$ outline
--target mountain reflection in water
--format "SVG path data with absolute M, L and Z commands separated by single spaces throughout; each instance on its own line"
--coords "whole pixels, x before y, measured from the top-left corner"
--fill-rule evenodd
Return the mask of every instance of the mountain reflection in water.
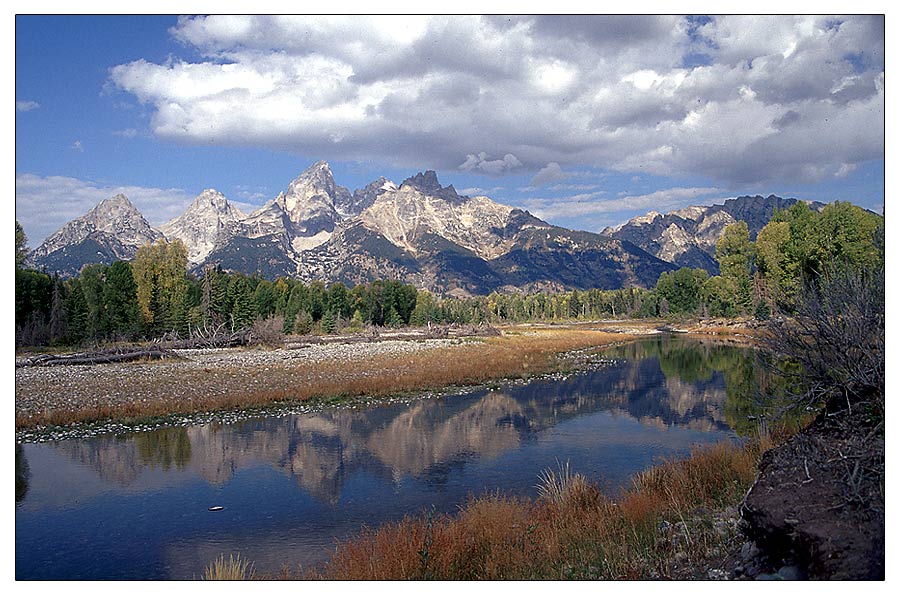
M 498 489 L 534 497 L 538 472 L 572 456 L 574 470 L 599 476 L 613 489 L 662 455 L 686 452 L 692 444 L 726 439 L 751 431 L 756 423 L 748 420 L 758 388 L 768 382 L 753 350 L 665 336 L 609 349 L 602 356 L 615 361 L 592 371 L 489 390 L 358 409 L 336 408 L 309 414 L 253 419 L 232 424 L 221 423 L 36 445 L 16 446 L 17 529 L 27 521 L 39 525 L 41 511 L 78 511 L 104 499 L 173 492 L 171 498 L 188 500 L 187 491 L 210 492 L 195 485 L 198 480 L 223 495 L 250 476 L 259 493 L 240 496 L 257 502 L 266 519 L 240 518 L 244 524 L 273 522 L 274 506 L 266 508 L 266 499 L 283 501 L 289 513 L 309 524 L 307 510 L 316 509 L 322 524 L 306 536 L 326 550 L 331 538 L 357 531 L 356 521 L 372 524 L 395 519 L 438 501 L 441 509 L 451 510 L 469 494 Z M 207 540 L 195 545 L 193 534 L 175 540 L 180 553 L 196 545 L 207 552 L 216 549 Z M 269 476 L 274 473 L 296 484 L 293 498 Z M 170 576 L 177 571 L 149 570 L 139 578 Z M 17 579 L 20 556 L 27 556 L 17 530 Z M 320 552 L 299 557 L 305 564 L 322 558 Z M 348 524 L 337 531 L 324 526 L 330 522 Z M 275 539 L 271 533 L 256 537 L 256 546 L 267 539 Z M 216 543 L 229 543 L 235 537 L 218 535 Z M 159 546 L 172 554 L 172 541 Z M 206 516 L 195 522 L 207 526 Z M 153 500 L 163 510 L 166 503 Z

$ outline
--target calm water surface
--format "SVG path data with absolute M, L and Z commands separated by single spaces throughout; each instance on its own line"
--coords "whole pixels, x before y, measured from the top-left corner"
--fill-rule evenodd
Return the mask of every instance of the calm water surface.
M 667 456 L 687 453 L 693 445 L 733 439 L 755 427 L 753 397 L 765 377 L 753 351 L 667 335 L 602 352 L 616 362 L 596 370 L 558 379 L 360 410 L 342 409 L 296 415 L 41 444 L 16 445 L 16 579 L 188 579 L 202 576 L 204 566 L 221 554 L 242 554 L 261 573 L 276 573 L 284 564 L 294 569 L 323 562 L 337 539 L 355 534 L 364 525 L 373 526 L 428 509 L 453 512 L 469 495 L 494 491 L 535 497 L 539 472 L 567 461 L 574 470 L 599 480 L 611 494 L 628 483 L 628 477 Z

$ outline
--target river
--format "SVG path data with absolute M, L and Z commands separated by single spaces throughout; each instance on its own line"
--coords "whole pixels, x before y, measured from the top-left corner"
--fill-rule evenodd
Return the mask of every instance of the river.
M 738 439 L 755 428 L 757 390 L 768 381 L 758 354 L 750 349 L 676 336 L 660 336 L 602 351 L 589 370 L 562 376 L 494 386 L 405 402 L 361 408 L 337 407 L 300 415 L 288 415 L 44 443 L 16 445 L 16 579 L 100 580 L 177 579 L 200 578 L 207 564 L 221 554 L 238 554 L 253 562 L 257 574 L 275 575 L 284 564 L 293 570 L 323 562 L 338 540 L 354 535 L 364 525 L 373 526 L 427 510 L 453 512 L 468 496 L 497 491 L 536 498 L 540 472 L 564 464 L 598 482 L 611 494 L 627 485 L 630 477 L 665 457 L 685 455 L 695 445 Z

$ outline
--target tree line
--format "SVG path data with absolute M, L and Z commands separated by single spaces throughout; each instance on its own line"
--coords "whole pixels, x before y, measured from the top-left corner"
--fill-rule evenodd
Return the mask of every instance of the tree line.
M 765 320 L 774 312 L 793 314 L 801 304 L 806 286 L 814 285 L 841 270 L 875 270 L 884 266 L 884 218 L 846 202 L 833 202 L 817 212 L 801 201 L 785 210 L 777 211 L 758 234 L 755 242 L 751 241 L 747 223 L 740 221 L 726 227 L 716 246 L 716 256 L 720 269 L 720 275 L 711 276 L 703 269 L 684 268 L 661 275 L 649 299 L 652 303 L 647 307 L 661 316 L 674 315 L 726 317 L 753 316 Z
M 237 332 L 265 322 L 275 332 L 287 334 L 330 333 L 359 330 L 367 326 L 394 327 L 452 323 L 468 324 L 632 317 L 703 316 L 727 317 L 752 315 L 765 320 L 772 311 L 792 311 L 805 281 L 822 274 L 827 264 L 838 261 L 861 267 L 883 263 L 883 219 L 848 203 L 835 202 L 817 213 L 802 202 L 775 214 L 752 243 L 746 223 L 739 222 L 726 228 L 715 249 L 721 273 L 711 277 L 705 270 L 685 268 L 661 274 L 655 288 L 595 289 L 553 293 L 501 294 L 464 298 L 440 297 L 395 280 L 380 280 L 350 288 L 341 283 L 304 282 L 284 276 L 273 281 L 207 265 L 196 275 L 187 272 L 187 247 L 179 240 L 161 241 L 141 247 L 132 261 L 85 265 L 77 277 L 65 279 L 24 267 L 26 237 L 16 221 L 16 345 L 73 345 L 91 342 L 145 340 L 165 336 L 187 338 L 199 332 Z

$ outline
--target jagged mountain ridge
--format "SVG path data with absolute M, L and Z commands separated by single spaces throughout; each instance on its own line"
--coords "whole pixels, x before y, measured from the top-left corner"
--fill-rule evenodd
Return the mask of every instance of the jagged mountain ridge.
M 722 205 L 700 206 L 691 206 L 664 214 L 654 211 L 632 219 L 620 226 L 606 228 L 601 233 L 633 244 L 661 259 L 681 267 L 702 268 L 715 276 L 720 272 L 715 256 L 716 243 L 727 226 L 738 221 L 746 221 L 750 234 L 750 239 L 755 240 L 758 233 L 769 221 L 776 210 L 784 210 L 801 201 L 793 198 L 783 198 L 773 195 L 766 197 L 757 195 L 739 197 L 726 200 Z M 813 201 L 803 201 L 816 210 L 821 210 L 826 205 Z
M 284 191 L 249 215 L 243 215 L 215 190 L 204 190 L 185 212 L 144 237 L 147 242 L 163 237 L 182 240 L 188 248 L 190 266 L 195 270 L 210 262 L 225 269 L 272 278 L 280 276 L 354 284 L 392 277 L 439 294 L 470 295 L 501 291 L 637 286 L 653 286 L 660 273 L 673 267 L 624 240 L 555 227 L 520 209 L 502 205 L 484 196 L 460 196 L 452 186 L 441 186 L 433 170 L 414 175 L 398 185 L 382 177 L 354 193 L 336 184 L 328 163 L 319 161 L 295 178 Z M 36 249 L 35 265 L 72 274 L 92 258 L 89 250 L 73 251 L 73 245 L 58 241 Z M 117 253 L 117 258 L 132 258 L 140 244 L 132 244 Z
M 117 260 L 128 260 L 133 258 L 139 247 L 146 243 L 155 241 L 163 237 L 163 233 L 151 227 L 137 209 L 124 194 L 118 194 L 100 202 L 86 214 L 67 223 L 28 255 L 27 264 L 65 275 L 76 275 L 84 264 L 93 263 L 110 264 Z

